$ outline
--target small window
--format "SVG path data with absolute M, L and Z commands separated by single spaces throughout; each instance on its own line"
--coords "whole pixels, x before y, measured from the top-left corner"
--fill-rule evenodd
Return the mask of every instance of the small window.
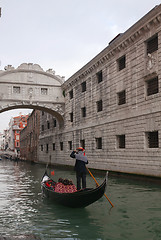
M 44 131 L 44 125 L 42 125 L 42 131 Z
M 41 145 L 41 151 L 43 151 L 43 145 Z
M 47 129 L 50 129 L 50 123 L 51 122 L 47 121 Z
M 85 92 L 86 90 L 86 81 L 82 83 L 81 84 L 82 92 Z
M 147 138 L 148 148 L 159 148 L 159 144 L 158 131 L 154 131 L 152 132 L 148 132 L 147 134 Z
M 69 98 L 72 99 L 73 97 L 73 91 L 72 89 L 69 93 Z
M 100 100 L 96 102 L 97 106 L 97 112 L 99 112 L 103 110 L 102 100 Z
M 70 115 L 70 121 L 73 122 L 73 112 L 72 112 L 68 115 Z
M 82 117 L 86 117 L 86 107 L 82 107 L 84 108 L 81 108 L 81 113 Z
M 43 95 L 47 95 L 48 93 L 48 89 L 46 88 L 41 88 L 41 94 Z
M 57 123 L 56 119 L 53 119 L 53 127 L 56 127 Z
M 118 60 L 118 70 L 120 71 L 126 67 L 126 56 L 125 55 L 119 59 Z
M 19 147 L 19 142 L 17 142 L 16 146 Z
M 53 143 L 53 151 L 55 151 L 55 143 Z
M 147 96 L 148 96 L 158 93 L 159 89 L 158 84 L 158 77 L 152 79 L 148 81 L 147 82 Z
M 46 153 L 48 153 L 49 148 L 47 143 L 46 145 Z
M 44 111 L 42 111 L 42 117 L 44 115 Z
M 20 87 L 13 86 L 13 93 L 20 94 Z
M 125 90 L 118 93 L 118 105 L 121 105 L 126 103 L 126 91 Z
M 100 137 L 101 138 L 96 138 L 96 149 L 102 149 L 102 138 Z
M 63 142 L 60 142 L 60 150 L 63 151 Z
M 151 38 L 151 39 L 147 41 L 147 54 L 150 53 L 150 54 L 158 50 L 158 35 L 155 35 L 155 36 Z
M 84 140 L 80 140 L 80 145 L 84 150 L 85 148 L 85 140 L 83 139 Z
M 118 135 L 117 138 L 118 144 L 118 148 L 125 148 L 125 135 Z
M 68 141 L 68 144 L 69 150 L 72 150 L 72 141 Z
M 103 75 L 101 70 L 100 72 L 99 72 L 96 74 L 98 83 L 102 82 L 103 80 Z

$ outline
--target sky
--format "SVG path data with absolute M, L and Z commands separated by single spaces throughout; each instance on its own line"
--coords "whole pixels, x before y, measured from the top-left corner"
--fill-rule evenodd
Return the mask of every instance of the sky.
M 0 20 L 0 70 L 4 70 L 4 66 L 11 65 L 16 68 L 23 63 L 30 63 L 39 64 L 45 71 L 51 68 L 55 71 L 57 75 L 64 76 L 66 80 L 87 63 L 108 45 L 109 42 L 119 33 L 123 33 L 153 8 L 161 3 L 159 0 L 137 0 L 133 1 L 127 0 L 76 0 L 0 0 L 0 6 L 2 9 L 2 14 Z M 20 113 L 28 113 L 30 110 L 17 109 L 19 110 L 9 111 L 4 113 L 0 113 L 0 132 L 7 127 L 11 116 L 16 116 Z

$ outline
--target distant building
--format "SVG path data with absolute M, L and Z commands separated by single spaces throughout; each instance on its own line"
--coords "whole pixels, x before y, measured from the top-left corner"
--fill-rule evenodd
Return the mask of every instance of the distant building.
M 20 151 L 20 134 L 21 130 L 27 126 L 27 120 L 29 115 L 20 115 L 18 116 L 13 118 L 13 124 L 14 140 L 14 148 L 17 152 L 19 155 Z
M 0 150 L 3 150 L 4 148 L 4 134 L 2 133 L 0 133 Z
M 27 120 L 27 124 L 26 127 L 21 130 L 20 135 L 20 156 L 22 159 L 37 162 L 38 160 L 38 150 L 39 142 L 40 124 L 40 111 L 38 110 L 33 110 Z

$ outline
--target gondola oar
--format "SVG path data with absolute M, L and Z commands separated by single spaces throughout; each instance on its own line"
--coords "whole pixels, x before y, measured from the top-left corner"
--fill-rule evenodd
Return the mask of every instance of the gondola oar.
M 99 185 L 99 184 L 93 175 L 87 167 L 86 168 L 91 176 L 94 180 L 96 183 L 98 187 Z M 104 195 L 107 199 L 111 205 L 113 208 L 114 206 L 110 200 L 104 192 Z

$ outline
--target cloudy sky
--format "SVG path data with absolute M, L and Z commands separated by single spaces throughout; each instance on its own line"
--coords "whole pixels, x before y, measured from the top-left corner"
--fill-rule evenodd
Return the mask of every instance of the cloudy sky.
M 122 33 L 130 27 L 153 8 L 161 3 L 159 0 L 137 0 L 133 1 L 127 0 L 114 0 L 112 1 L 106 0 L 23 0 L 0 0 L 0 6 L 2 9 L 2 15 L 0 19 L 0 70 L 3 70 L 6 65 L 10 64 L 16 68 L 22 63 L 38 63 L 45 71 L 51 68 L 56 71 L 56 74 L 63 76 L 67 79 L 107 46 L 110 41 L 119 33 Z M 18 109 L 14 111 L 0 114 L 0 131 L 7 127 L 10 117 L 18 114 L 23 111 Z

